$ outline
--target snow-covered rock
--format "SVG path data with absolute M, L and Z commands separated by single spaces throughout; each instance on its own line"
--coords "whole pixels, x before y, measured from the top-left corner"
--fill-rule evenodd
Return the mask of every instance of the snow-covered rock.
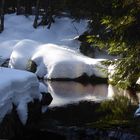
M 29 61 L 34 53 L 37 47 L 40 45 L 39 42 L 33 41 L 34 40 L 24 39 L 26 40 L 19 41 L 14 47 L 14 49 L 11 54 L 9 67 L 14 68 L 14 65 L 16 69 L 26 69 L 27 67 L 27 65 Z
M 17 107 L 17 112 L 22 123 L 25 124 L 27 119 L 27 104 L 35 99 L 40 99 L 41 93 L 40 95 L 39 88 L 39 83 L 37 78 L 35 74 L 29 72 L 5 68 L 0 67 L 0 106 L 0 122 L 4 117 L 4 116 L 12 110 L 12 104 L 16 105 Z
M 67 48 L 61 47 L 57 45 L 51 44 L 38 45 L 38 46 L 31 41 L 27 40 L 23 40 L 18 43 L 11 54 L 9 66 L 12 68 L 21 69 L 26 69 L 28 64 L 28 62 L 30 59 L 36 63 L 37 65 L 37 69 L 36 73 L 39 77 L 47 79 L 65 78 L 69 78 L 73 79 L 82 76 L 83 74 L 87 74 L 89 76 L 94 75 L 98 77 L 102 77 L 105 78 L 106 76 L 100 69 L 101 64 L 100 62 L 104 59 L 93 59 L 85 56 L 73 50 L 71 50 Z

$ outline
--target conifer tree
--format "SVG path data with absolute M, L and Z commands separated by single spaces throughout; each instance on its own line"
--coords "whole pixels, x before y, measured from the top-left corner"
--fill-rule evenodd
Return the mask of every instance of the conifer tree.
M 107 2 L 103 1 L 98 6 L 103 10 L 97 10 L 96 13 L 97 16 L 94 16 L 92 19 L 90 31 L 91 36 L 88 36 L 88 40 L 94 47 L 98 47 L 101 49 L 105 49 L 109 52 L 107 53 L 118 56 L 118 59 L 109 61 L 105 64 L 114 65 L 115 70 L 111 76 L 111 78 L 110 82 L 113 84 L 126 89 L 136 89 L 137 87 L 136 82 L 137 80 L 140 76 L 140 26 L 140 0 L 108 0 Z
M 5 0 L 1 0 L 0 5 L 0 31 L 1 33 L 4 29 L 4 10 Z

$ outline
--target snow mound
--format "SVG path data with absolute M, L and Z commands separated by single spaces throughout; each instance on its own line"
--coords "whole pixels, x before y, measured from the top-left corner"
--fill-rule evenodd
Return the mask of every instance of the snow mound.
M 31 57 L 40 43 L 37 42 L 32 40 L 26 39 L 21 41 L 20 41 L 15 45 L 13 50 L 11 54 L 11 58 L 13 59 L 10 59 L 9 67 L 13 68 L 13 66 L 14 64 L 16 68 L 19 69 L 26 69 L 27 64 L 28 62 L 31 58 Z
M 16 70 L 7 68 L 2 68 L 1 66 L 0 71 L 0 98 L 0 120 L 1 122 L 2 120 L 6 114 L 12 110 L 12 104 L 16 105 L 17 107 L 17 112 L 22 123 L 25 124 L 27 120 L 27 104 L 35 99 L 39 99 L 41 94 L 40 95 L 39 88 L 39 83 L 37 78 L 35 74 L 29 72 Z
M 102 66 L 100 62 L 104 59 L 93 59 L 85 56 L 73 50 L 68 49 L 63 46 L 52 44 L 47 44 L 39 45 L 35 43 L 32 41 L 26 40 L 22 40 L 24 41 L 21 41 L 15 46 L 10 58 L 10 60 L 9 67 L 19 69 L 27 69 L 27 66 L 30 59 L 35 62 L 37 66 L 37 70 L 36 73 L 38 77 L 47 79 L 66 78 L 70 78 L 72 79 L 77 78 L 83 75 L 83 74 L 87 74 L 89 76 L 95 75 L 95 76 L 104 78 L 107 76 L 97 67 Z

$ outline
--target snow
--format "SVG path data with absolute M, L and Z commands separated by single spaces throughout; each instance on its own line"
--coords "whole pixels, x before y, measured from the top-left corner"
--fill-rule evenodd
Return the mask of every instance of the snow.
M 32 55 L 33 55 L 34 51 L 39 44 L 38 42 L 31 40 L 26 39 L 26 40 L 19 41 L 16 45 L 15 45 L 10 57 L 10 64 L 9 64 L 11 68 L 14 68 L 13 65 L 16 64 L 15 68 L 18 69 L 26 69 L 28 61 L 30 60 Z
M 32 27 L 33 18 L 35 17 L 31 16 L 27 18 L 23 16 L 16 16 L 13 14 L 11 15 L 6 15 L 5 22 L 5 29 L 0 38 L 1 43 L 0 48 L 0 55 L 3 63 L 7 58 L 11 58 L 10 59 L 9 67 L 12 68 L 26 70 L 28 66 L 28 61 L 33 60 L 37 65 L 37 69 L 36 74 L 41 78 L 49 79 L 60 78 L 69 78 L 73 79 L 79 77 L 85 73 L 89 76 L 94 75 L 105 78 L 107 76 L 96 67 L 101 66 L 100 61 L 104 59 L 93 59 L 86 57 L 81 54 L 77 52 L 79 47 L 79 41 L 76 39 L 78 35 L 82 34 L 86 29 L 87 25 L 87 20 L 81 20 L 80 22 L 76 22 L 69 18 L 68 17 L 58 18 L 55 19 L 55 24 L 52 25 L 50 30 L 44 27 L 39 27 L 37 30 Z
M 136 82 L 136 84 L 139 84 L 140 86 L 140 76 Z
M 40 93 L 47 93 L 48 91 L 47 85 L 46 85 L 41 82 L 39 82 L 39 87 Z
M 39 99 L 41 94 L 40 95 L 39 88 L 39 83 L 37 77 L 32 73 L 24 71 L 17 70 L 13 69 L 5 68 L 0 67 L 0 98 L 1 96 L 0 101 L 0 121 L 3 119 L 6 114 L 12 110 L 12 104 L 16 105 L 17 107 L 17 112 L 22 123 L 25 124 L 27 119 L 27 104 L 35 99 Z
M 4 31 L 0 34 L 0 65 L 10 58 L 9 68 L 0 68 L 0 105 L 0 122 L 4 116 L 12 110 L 12 104 L 17 105 L 17 112 L 23 124 L 25 124 L 27 120 L 27 104 L 35 99 L 33 98 L 41 99 L 41 95 L 40 92 L 48 91 L 41 82 L 40 85 L 36 76 L 47 79 L 58 78 L 76 78 L 80 76 L 85 73 L 90 76 L 94 74 L 99 77 L 107 77 L 100 70 L 98 67 L 102 65 L 100 62 L 104 59 L 94 59 L 86 57 L 79 53 L 79 47 L 80 43 L 76 38 L 85 31 L 87 26 L 87 20 L 82 20 L 79 22 L 74 21 L 71 19 L 66 17 L 62 18 L 55 18 L 55 24 L 52 25 L 50 30 L 45 27 L 41 26 L 36 29 L 33 28 L 32 23 L 33 25 L 34 16 L 29 16 L 28 18 L 24 16 L 16 16 L 15 14 L 5 15 L 5 27 Z M 26 70 L 28 66 L 28 62 L 31 60 L 34 61 L 37 65 L 36 75 L 32 73 L 25 71 L 20 71 L 22 70 Z M 42 109 L 44 113 L 46 109 L 45 105 Z M 20 70 L 14 70 L 19 68 Z
M 52 24 L 51 29 L 47 29 L 45 26 L 41 26 L 36 29 L 34 29 L 32 25 L 34 20 L 34 16 L 24 17 L 26 16 L 16 16 L 15 14 L 5 15 L 5 29 L 1 36 L 0 37 L 0 42 L 3 42 L 9 40 L 24 40 L 22 39 L 38 40 L 36 41 L 43 43 L 41 44 L 47 43 L 51 43 L 61 45 L 69 46 L 75 48 L 73 47 L 77 47 L 78 41 L 75 42 L 74 39 L 77 36 L 83 33 L 86 29 L 87 25 L 87 21 L 83 20 L 82 20 L 78 22 L 72 21 L 74 20 L 67 17 L 59 18 L 55 18 L 55 22 L 56 23 Z
M 14 14 L 8 14 L 10 15 L 5 15 L 5 28 L 1 35 L 0 36 L 0 56 L 1 60 L 0 61 L 0 66 L 6 59 L 10 58 L 10 56 L 16 44 L 17 43 L 21 41 L 26 39 L 30 40 L 32 45 L 36 42 L 36 43 L 40 44 L 50 43 L 60 45 L 64 45 L 65 47 L 69 47 L 73 49 L 78 49 L 80 41 L 79 43 L 79 41 L 75 39 L 78 35 L 82 34 L 86 29 L 87 25 L 87 21 L 83 20 L 82 20 L 79 22 L 75 22 L 71 19 L 66 17 L 62 18 L 55 18 L 55 24 L 52 24 L 51 28 L 50 30 L 46 28 L 43 26 L 39 27 L 36 29 L 33 28 L 32 23 L 33 25 L 34 16 L 24 17 L 26 16 L 17 16 Z M 30 47 L 30 43 L 28 42 L 29 47 Z
M 139 117 L 140 115 L 140 103 L 134 114 L 134 117 Z
M 94 59 L 84 56 L 81 54 L 73 50 L 67 49 L 69 48 L 64 48 L 59 45 L 49 44 L 45 44 L 36 46 L 36 45 L 37 44 L 32 41 L 27 40 L 23 40 L 18 43 L 15 47 L 11 55 L 10 60 L 9 66 L 12 68 L 21 69 L 26 69 L 29 61 L 30 59 L 34 61 L 37 65 L 37 69 L 36 74 L 41 78 L 49 79 L 64 78 L 69 78 L 73 79 L 79 77 L 85 73 L 89 76 L 94 75 L 98 76 L 99 77 L 105 77 L 105 74 L 97 67 L 101 66 L 100 60 L 101 61 L 103 61 L 103 59 Z M 26 52 L 31 52 L 29 53 Z
M 7 59 L 9 59 L 15 45 L 18 41 L 19 40 L 6 40 L 8 41 L 1 42 L 0 45 L 0 65 Z

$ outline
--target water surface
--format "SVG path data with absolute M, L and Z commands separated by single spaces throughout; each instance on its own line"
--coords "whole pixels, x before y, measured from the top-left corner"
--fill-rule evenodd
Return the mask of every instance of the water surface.
M 99 84 L 95 85 L 88 83 L 89 84 L 84 84 L 76 82 L 70 81 L 45 81 L 45 85 L 46 83 L 48 86 L 48 92 L 52 95 L 53 99 L 53 100 L 50 105 L 50 107 L 57 106 L 59 106 L 73 103 L 81 101 L 89 100 L 96 101 L 100 101 L 108 98 L 108 85 L 106 84 Z

